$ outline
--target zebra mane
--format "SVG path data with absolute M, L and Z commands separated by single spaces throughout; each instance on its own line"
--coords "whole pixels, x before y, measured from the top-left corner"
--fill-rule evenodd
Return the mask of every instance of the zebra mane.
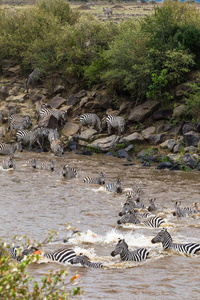
M 172 240 L 172 238 L 170 234 L 167 230 L 168 229 L 164 228 L 160 231 L 163 232 L 168 238 L 168 240 L 169 238 L 171 242 Z
M 124 246 L 128 249 L 128 245 L 125 241 L 125 239 L 122 239 L 118 238 L 118 243 L 122 244 L 122 242 Z

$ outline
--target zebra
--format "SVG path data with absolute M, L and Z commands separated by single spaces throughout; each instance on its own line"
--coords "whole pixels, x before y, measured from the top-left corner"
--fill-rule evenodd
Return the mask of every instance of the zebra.
M 95 129 L 96 128 L 100 133 L 102 130 L 102 126 L 100 118 L 95 114 L 93 113 L 85 113 L 87 114 L 82 114 L 80 117 L 80 122 L 79 133 L 81 133 L 81 130 L 82 126 L 86 124 L 87 126 L 89 125 L 93 125 L 91 126 Z
M 46 170 L 54 171 L 55 165 L 55 161 L 51 160 L 49 161 L 43 161 L 41 164 L 41 169 Z
M 164 220 L 160 217 L 150 215 L 146 214 L 140 215 L 136 214 L 132 211 L 129 211 L 123 215 L 117 222 L 118 225 L 127 223 L 138 224 L 142 224 L 148 227 L 155 228 L 159 228 L 164 222 Z
M 173 215 L 178 217 L 177 218 L 183 217 L 187 217 L 195 212 L 189 207 L 185 207 L 181 208 L 180 207 L 181 202 L 180 201 L 176 201 L 175 206 L 175 212 L 173 212 Z
M 135 208 L 136 208 L 136 204 L 134 200 L 133 202 L 130 198 L 130 200 L 127 200 L 123 205 L 122 211 L 119 213 L 119 216 L 123 216 L 125 214 L 130 211 L 130 212 L 134 214 L 136 213 Z
M 76 178 L 77 176 L 77 171 L 73 168 L 68 166 L 68 165 L 64 165 L 66 166 L 63 166 L 62 171 L 62 176 L 65 178 L 69 178 L 67 179 L 72 178 Z
M 150 211 L 156 211 L 157 209 L 155 205 L 155 202 L 156 198 L 153 198 L 149 199 L 149 204 L 148 211 L 152 212 Z
M 169 233 L 166 228 L 163 228 L 151 241 L 153 244 L 161 242 L 164 250 L 166 250 L 170 249 L 175 251 L 181 253 L 189 255 L 195 254 L 200 251 L 200 244 L 194 243 L 178 244 L 173 242 L 171 235 Z
M 13 129 L 18 130 L 22 130 L 29 127 L 29 126 L 33 126 L 32 125 L 31 119 L 29 115 L 23 116 L 18 115 L 16 114 L 12 114 L 9 118 L 9 126 L 11 137 L 12 135 Z
M 16 260 L 21 260 L 28 255 L 35 254 L 41 255 L 42 256 L 52 261 L 55 261 L 61 263 L 71 263 L 71 262 L 76 256 L 76 254 L 74 250 L 73 249 L 63 248 L 57 250 L 53 252 L 45 253 L 44 254 L 39 251 L 39 249 L 33 246 L 29 246 L 22 250 L 20 257 L 18 256 L 15 257 Z
M 9 144 L 4 143 L 0 143 L 0 155 L 10 155 L 12 158 L 14 155 L 14 154 L 16 151 L 17 150 L 21 152 L 23 151 L 22 148 L 22 147 L 21 143 Z
M 96 262 L 92 262 L 88 259 L 90 258 L 85 255 L 81 254 L 79 255 L 78 255 L 74 258 L 72 259 L 71 264 L 76 264 L 80 263 L 81 265 L 86 266 L 92 268 L 102 268 L 103 266 L 103 264 L 101 263 Z
M 198 203 L 196 202 L 194 203 L 193 204 L 194 209 L 193 212 L 196 213 L 200 213 L 200 211 L 198 207 Z
M 121 182 L 122 181 L 118 178 L 117 180 L 116 178 L 116 183 L 111 183 L 106 185 L 106 191 L 110 192 L 121 193 L 122 193 Z
M 36 141 L 42 150 L 42 146 L 39 140 L 39 139 L 42 135 L 42 130 L 41 128 L 37 128 L 33 131 L 25 130 L 21 130 L 17 131 L 16 136 L 18 142 L 30 143 L 29 144 L 29 148 L 30 150 L 32 146 Z
M 139 262 L 147 259 L 149 254 L 149 252 L 148 250 L 144 248 L 140 248 L 133 251 L 129 251 L 128 246 L 124 239 L 118 239 L 118 242 L 116 246 L 114 251 L 111 252 L 111 256 L 115 257 L 115 256 L 119 254 L 122 261 L 135 261 Z
M 106 118 L 106 119 L 108 134 L 109 136 L 111 133 L 111 129 L 112 127 L 115 128 L 117 127 L 118 129 L 118 135 L 120 135 L 124 132 L 125 126 L 125 121 L 123 117 L 112 115 L 108 115 Z
M 36 159 L 34 158 L 30 159 L 29 160 L 25 162 L 25 166 L 28 166 L 34 169 L 36 169 L 37 165 Z
M 100 172 L 98 177 L 94 178 L 88 176 L 83 179 L 84 184 L 85 183 L 92 184 L 105 185 L 105 174 L 102 172 Z
M 21 261 L 23 257 L 22 258 L 21 251 L 22 250 L 20 246 L 16 245 L 18 246 L 14 246 L 9 248 L 9 253 L 12 259 L 15 259 L 17 261 Z
M 28 92 L 30 83 L 32 85 L 34 85 L 41 77 L 41 70 L 37 68 L 35 68 L 32 73 L 30 73 L 26 82 L 26 88 L 28 94 Z
M 45 107 L 44 107 L 40 109 L 39 114 L 39 118 L 42 119 L 43 119 L 48 116 L 52 116 L 51 115 L 55 117 L 60 124 L 61 126 L 66 122 L 66 118 L 67 110 L 66 111 L 54 109 L 49 108 Z
M 54 129 L 46 129 L 49 131 L 47 137 L 48 135 L 48 139 L 50 143 L 54 140 L 59 139 L 59 137 L 60 137 L 58 132 L 57 129 L 58 128 Z
M 12 157 L 8 157 L 2 161 L 2 168 L 5 169 L 15 169 L 15 165 L 13 161 Z
M 50 147 L 52 151 L 54 154 L 54 155 L 59 156 L 61 156 L 64 152 L 64 150 L 61 142 L 60 139 L 56 139 L 54 140 L 50 143 Z

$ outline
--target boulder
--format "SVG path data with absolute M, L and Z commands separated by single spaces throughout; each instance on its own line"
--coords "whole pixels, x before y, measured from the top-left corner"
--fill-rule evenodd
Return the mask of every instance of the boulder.
M 197 157 L 194 155 L 189 154 L 185 154 L 182 159 L 182 163 L 188 166 L 193 169 L 194 169 L 198 162 Z
M 85 105 L 90 99 L 89 97 L 86 97 L 82 98 L 80 102 L 79 107 L 84 107 Z
M 190 147 L 185 147 L 184 149 L 185 153 L 197 153 L 197 148 L 193 146 L 188 146 Z
M 133 142 L 132 143 L 136 142 L 140 142 L 144 141 L 144 139 L 141 134 L 137 133 L 139 132 L 135 132 L 130 135 L 123 138 L 124 139 L 129 142 Z
M 177 123 L 170 129 L 169 133 L 172 135 L 176 135 L 181 133 L 182 127 L 184 123 L 185 122 L 181 121 Z
M 130 111 L 132 104 L 132 102 L 124 101 L 120 106 L 119 110 L 120 114 L 124 114 Z
M 5 86 L 1 86 L 0 89 L 0 100 L 4 100 L 8 97 L 8 93 Z
M 142 104 L 137 106 L 131 110 L 131 111 L 128 117 L 128 120 L 134 122 L 143 122 L 146 118 L 150 117 L 155 110 L 159 107 L 159 102 L 155 101 L 153 101 L 149 100 Z
M 94 129 L 91 128 L 87 129 L 81 132 L 80 137 L 80 139 L 84 140 L 88 140 L 96 134 L 98 132 Z
M 169 124 L 161 124 L 163 125 L 159 125 L 157 128 L 156 133 L 159 133 L 166 132 L 170 129 L 171 125 Z
M 132 161 L 132 157 L 129 155 L 125 149 L 121 149 L 117 151 L 117 157 L 120 158 L 125 158 L 129 161 Z
M 170 150 L 171 152 L 176 144 L 176 141 L 174 139 L 171 139 L 167 140 L 159 145 L 163 148 L 168 148 L 169 152 Z
M 200 138 L 199 135 L 200 134 L 193 131 L 190 131 L 183 135 L 185 142 L 185 143 L 187 147 L 190 146 L 198 146 Z
M 160 110 L 153 113 L 153 117 L 154 121 L 164 120 L 168 120 L 172 117 L 173 111 L 172 109 L 162 109 L 164 110 Z
M 52 115 L 48 115 L 42 119 L 38 122 L 38 126 L 41 127 L 50 128 L 54 129 L 58 128 L 58 122 L 57 118 L 56 118 Z
M 186 111 L 186 106 L 184 104 L 180 104 L 182 105 L 177 106 L 173 111 L 172 117 L 175 118 L 180 117 L 184 115 Z
M 160 133 L 162 134 L 153 134 L 149 136 L 149 139 L 148 139 L 150 143 L 155 144 L 153 145 L 159 144 L 163 142 L 166 136 L 166 134 L 164 133 Z
M 76 96 L 72 94 L 73 95 L 70 95 L 67 101 L 67 104 L 70 105 L 74 106 L 75 105 L 79 102 L 80 99 L 78 97 L 74 97 Z
M 32 102 L 35 103 L 38 101 L 42 100 L 44 96 L 40 94 L 36 94 L 38 93 L 34 94 L 36 93 L 32 94 L 29 96 L 29 97 Z
M 182 127 L 182 133 L 183 135 L 187 133 L 187 132 L 194 131 L 195 131 L 195 127 L 193 123 L 189 122 L 185 123 Z
M 57 96 L 55 96 L 48 104 L 51 108 L 58 109 L 60 107 L 62 107 L 60 106 L 68 101 L 65 99 L 65 98 Z
M 79 129 L 79 125 L 73 123 L 67 122 L 66 122 L 62 130 L 62 134 L 67 136 L 71 136 L 77 133 Z
M 23 103 L 24 103 L 27 98 L 27 94 L 22 93 L 24 94 L 20 94 L 16 96 L 14 96 L 12 95 L 7 98 L 6 99 L 7 102 Z
M 156 169 L 160 169 L 158 170 L 163 169 L 169 169 L 174 165 L 170 162 L 162 162 L 164 163 L 160 163 L 156 168 Z
M 155 128 L 156 127 L 152 126 L 150 127 L 149 127 L 143 130 L 142 131 L 141 133 L 144 139 L 148 140 L 150 135 L 155 133 Z
M 111 149 L 116 147 L 119 141 L 119 136 L 114 135 L 110 135 L 112 136 L 109 136 L 105 138 L 101 138 L 96 140 L 90 144 L 90 147 L 98 149 L 104 152 L 106 152 L 110 150 Z

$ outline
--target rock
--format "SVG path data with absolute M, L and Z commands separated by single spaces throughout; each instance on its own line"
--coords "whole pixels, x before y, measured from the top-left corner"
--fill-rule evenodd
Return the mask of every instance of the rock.
M 173 152 L 176 153 L 180 152 L 180 151 L 183 146 L 183 144 L 182 143 L 178 143 L 180 144 L 175 145 L 173 149 Z
M 20 103 L 24 103 L 27 98 L 27 94 L 20 94 L 16 96 L 10 96 L 7 98 L 6 99 L 7 102 L 13 102 Z
M 132 157 L 127 153 L 128 152 L 123 149 L 121 149 L 117 151 L 117 157 L 120 158 L 125 158 L 129 161 L 132 161 Z
M 79 106 L 80 108 L 85 106 L 85 104 L 91 99 L 89 97 L 85 97 L 81 99 Z
M 88 145 L 88 142 L 83 140 L 79 140 L 79 145 L 85 147 L 89 146 Z
M 128 111 L 129 113 L 132 105 L 132 102 L 124 101 L 120 106 L 119 110 L 120 114 L 126 114 Z
M 42 119 L 38 122 L 38 126 L 41 127 L 50 128 L 54 129 L 58 128 L 58 122 L 57 118 L 56 118 L 52 115 L 48 115 Z
M 43 99 L 43 95 L 39 94 L 31 94 L 29 97 L 32 102 L 34 103 Z
M 77 148 L 77 144 L 73 139 L 72 137 L 69 141 L 68 146 L 68 148 L 72 151 L 76 150 Z
M 196 153 L 197 152 L 197 148 L 193 146 L 188 146 L 190 147 L 185 147 L 184 149 L 185 153 Z
M 193 132 L 195 131 L 190 131 L 183 135 L 185 142 L 185 143 L 187 147 L 190 146 L 198 146 L 200 138 L 199 137 L 199 133 Z
M 15 84 L 13 88 L 10 90 L 9 90 L 8 94 L 9 92 L 9 96 L 17 96 L 20 90 L 20 85 Z
M 64 89 L 65 91 L 65 87 L 60 85 L 59 85 L 55 86 L 55 87 L 53 91 L 54 95 L 55 94 L 61 93 Z
M 174 139 L 171 139 L 167 140 L 161 144 L 159 145 L 163 148 L 168 148 L 169 152 L 170 150 L 171 152 L 176 144 L 176 141 Z
M 79 126 L 76 124 L 68 122 L 66 122 L 62 130 L 62 134 L 68 136 L 72 136 L 72 135 L 77 133 L 79 129 Z
M 167 157 L 173 165 L 179 163 L 181 159 L 181 155 L 179 154 L 167 154 Z
M 186 133 L 191 131 L 195 131 L 195 127 L 193 123 L 189 122 L 185 123 L 182 127 L 182 134 L 184 135 Z
M 162 143 L 164 141 L 166 134 L 164 133 L 160 133 L 162 134 L 154 134 L 150 135 L 148 141 L 149 139 L 149 142 L 155 145 L 158 144 Z
M 159 125 L 156 131 L 156 133 L 161 133 L 166 132 L 170 129 L 171 125 L 169 124 L 162 124 L 164 125 Z
M 101 138 L 96 140 L 92 143 L 91 142 L 90 147 L 98 149 L 104 152 L 106 152 L 111 149 L 114 149 L 117 145 L 119 141 L 119 136 L 114 135 L 110 135 L 112 136 L 109 136 L 105 138 Z
M 185 122 L 181 121 L 177 123 L 170 129 L 169 133 L 172 135 L 176 135 L 181 133 L 182 127 L 184 123 Z
M 194 156 L 196 155 L 185 154 L 182 159 L 182 163 L 188 166 L 193 169 L 194 169 L 197 164 L 198 161 L 196 157 Z
M 144 141 L 144 139 L 141 134 L 137 133 L 139 132 L 135 132 L 130 135 L 125 137 L 122 137 L 129 142 L 133 142 L 132 143 L 136 142 L 140 142 Z
M 173 111 L 172 109 L 162 109 L 164 110 L 160 110 L 153 113 L 153 117 L 154 121 L 164 120 L 168 120 L 172 117 Z
M 161 163 L 155 168 L 157 169 L 161 170 L 159 169 L 164 169 L 168 168 L 169 169 L 173 166 L 171 162 L 165 162 Z
M 132 144 L 130 145 L 124 149 L 124 150 L 128 152 L 129 151 L 135 148 L 134 147 Z
M 109 152 L 106 153 L 106 156 L 111 156 L 115 157 L 115 154 L 114 153 L 109 151 Z
M 0 89 L 0 100 L 3 100 L 4 101 L 9 95 L 7 91 L 5 86 L 1 86 Z
M 183 103 L 182 105 L 177 106 L 173 111 L 172 117 L 175 118 L 180 117 L 184 115 L 186 111 L 186 107 Z
M 88 140 L 98 132 L 94 129 L 90 128 L 88 129 L 84 130 L 86 131 L 81 132 L 80 137 L 80 139 L 84 140 Z
M 6 128 L 3 126 L 1 126 L 0 129 L 0 135 L 1 137 L 5 137 L 6 133 Z
M 6 71 L 6 73 L 7 73 L 12 76 L 14 75 L 18 75 L 21 71 L 21 67 L 18 65 L 17 65 L 13 67 L 9 67 Z
M 149 100 L 142 104 L 137 106 L 131 110 L 129 117 L 128 115 L 128 120 L 134 122 L 143 122 L 146 118 L 150 117 L 153 112 L 159 107 L 159 102 L 155 101 L 153 101 Z
M 65 99 L 66 98 L 56 96 L 47 104 L 52 108 L 57 109 L 60 107 L 62 107 L 60 106 L 68 101 Z
M 143 130 L 142 131 L 141 133 L 144 139 L 148 140 L 150 135 L 155 133 L 155 128 L 156 127 L 152 126 L 150 127 L 149 127 Z
M 76 97 L 72 94 L 73 95 L 70 95 L 67 101 L 67 104 L 70 105 L 74 106 L 75 105 L 79 102 L 80 99 Z
M 192 91 L 192 87 L 189 85 L 188 84 L 188 83 L 192 84 L 193 83 L 198 83 L 195 81 L 189 81 L 191 82 L 183 83 L 181 84 L 176 87 L 176 93 L 175 91 L 176 98 L 180 100 L 180 99 L 184 98 L 186 93 L 190 93 Z
M 77 98 L 81 98 L 85 96 L 86 95 L 86 91 L 85 90 L 81 90 L 81 91 L 75 94 L 74 96 Z

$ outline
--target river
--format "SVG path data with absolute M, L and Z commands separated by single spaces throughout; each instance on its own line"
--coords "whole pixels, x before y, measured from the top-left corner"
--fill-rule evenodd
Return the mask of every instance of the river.
M 162 170 L 157 170 L 153 167 L 143 167 L 139 164 L 125 166 L 127 160 L 98 154 L 88 156 L 72 153 L 66 154 L 62 157 L 57 157 L 47 153 L 35 153 L 26 151 L 15 154 L 16 169 L 12 171 L 0 170 L 1 188 L 0 210 L 1 238 L 11 244 L 16 242 L 13 237 L 27 235 L 31 241 L 41 241 L 45 239 L 51 230 L 57 231 L 59 237 L 66 237 L 70 226 L 77 227 L 80 233 L 75 236 L 67 244 L 78 253 L 82 252 L 89 256 L 92 261 L 103 262 L 104 269 L 92 269 L 80 266 L 69 266 L 69 274 L 79 273 L 81 281 L 80 285 L 84 292 L 83 299 L 120 299 L 124 300 L 141 299 L 200 299 L 200 257 L 196 255 L 192 257 L 163 251 L 161 244 L 152 244 L 151 240 L 160 229 L 153 229 L 137 225 L 117 226 L 118 215 L 126 198 L 126 190 L 133 188 L 135 182 L 142 181 L 142 201 L 148 207 L 148 198 L 155 197 L 158 210 L 155 214 L 164 218 L 166 227 L 172 236 L 175 243 L 195 242 L 200 243 L 200 234 L 199 213 L 195 216 L 179 219 L 172 214 L 174 205 L 172 201 L 181 200 L 184 206 L 192 206 L 193 202 L 199 202 L 200 182 L 200 173 Z M 124 238 L 131 250 L 141 247 L 146 247 L 150 253 L 150 258 L 143 262 L 121 262 L 119 255 L 113 258 L 110 254 L 115 248 L 118 238 Z M 114 182 L 117 177 L 121 178 L 124 191 L 121 195 L 106 192 L 104 188 L 96 185 L 88 185 L 83 183 L 83 178 L 87 175 L 96 176 L 98 172 L 106 172 L 106 183 Z M 55 159 L 55 172 L 45 170 L 33 169 L 24 166 L 25 161 L 34 157 L 39 161 Z M 34 264 L 30 269 L 32 274 L 36 277 L 43 276 L 50 268 L 59 269 L 60 265 L 53 263 Z M 68 164 L 77 170 L 78 178 L 74 179 L 62 179 L 60 174 L 61 168 L 64 164 Z M 45 245 L 44 250 L 46 251 L 63 247 L 62 242 Z M 0 156 L 0 163 L 4 158 Z

